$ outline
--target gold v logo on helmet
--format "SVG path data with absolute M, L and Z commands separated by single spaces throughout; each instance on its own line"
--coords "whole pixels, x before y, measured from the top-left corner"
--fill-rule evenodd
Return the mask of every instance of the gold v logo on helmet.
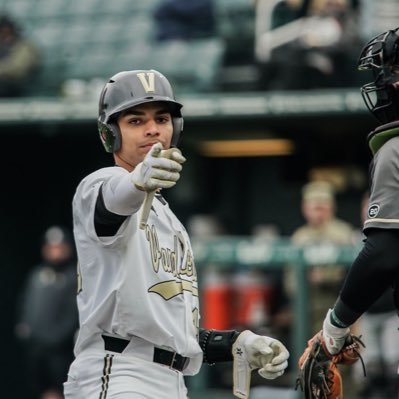
M 151 72 L 147 72 L 149 73 L 137 73 L 138 78 L 139 78 L 142 85 L 146 93 L 153 92 L 155 91 L 155 74 Z

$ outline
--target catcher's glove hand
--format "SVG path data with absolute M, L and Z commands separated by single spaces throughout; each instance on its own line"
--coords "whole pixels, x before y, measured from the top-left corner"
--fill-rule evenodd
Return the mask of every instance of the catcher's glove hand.
M 341 374 L 337 366 L 339 364 L 351 365 L 360 359 L 362 362 L 364 372 L 364 364 L 359 352 L 360 346 L 364 346 L 360 338 L 352 334 L 348 335 L 345 344 L 339 353 L 332 355 L 327 351 L 322 333 L 321 331 L 308 341 L 308 345 L 298 362 L 299 371 L 296 383 L 296 390 L 299 386 L 304 393 L 305 399 L 343 399 L 343 390 Z

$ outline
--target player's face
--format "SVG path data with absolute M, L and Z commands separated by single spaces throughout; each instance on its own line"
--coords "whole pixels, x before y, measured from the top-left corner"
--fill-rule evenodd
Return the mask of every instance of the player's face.
M 131 170 L 141 162 L 154 144 L 158 142 L 162 144 L 164 149 L 169 149 L 173 132 L 172 116 L 166 104 L 161 102 L 152 102 L 136 106 L 122 113 L 118 119 L 118 123 L 121 133 L 122 141 L 120 150 L 114 155 L 123 161 L 126 168 Z

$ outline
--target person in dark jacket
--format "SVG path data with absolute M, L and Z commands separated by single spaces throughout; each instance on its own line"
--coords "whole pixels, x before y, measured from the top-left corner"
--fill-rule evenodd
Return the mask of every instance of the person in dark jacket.
M 29 92 L 31 85 L 37 74 L 40 68 L 41 56 L 38 48 L 34 42 L 23 35 L 22 30 L 14 20 L 7 15 L 0 15 L 0 97 L 16 97 L 25 95 Z
M 74 246 L 71 233 L 63 227 L 53 226 L 46 231 L 41 249 L 42 257 L 42 262 L 33 268 L 27 279 L 25 288 L 22 294 L 16 329 L 16 334 L 22 345 L 28 381 L 27 388 L 32 399 L 62 399 L 63 382 L 66 378 L 69 365 L 73 358 L 73 351 L 74 337 L 78 327 L 78 320 L 76 300 L 76 266 Z

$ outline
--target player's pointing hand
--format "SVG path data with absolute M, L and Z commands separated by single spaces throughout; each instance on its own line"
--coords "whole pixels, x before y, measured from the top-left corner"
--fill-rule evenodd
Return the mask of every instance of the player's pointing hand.
M 185 160 L 178 149 L 162 150 L 162 143 L 158 143 L 153 145 L 153 146 L 141 163 L 140 162 L 131 174 L 131 178 L 136 187 L 144 191 L 152 191 L 161 188 L 169 188 L 174 186 L 180 177 L 181 165 Z

